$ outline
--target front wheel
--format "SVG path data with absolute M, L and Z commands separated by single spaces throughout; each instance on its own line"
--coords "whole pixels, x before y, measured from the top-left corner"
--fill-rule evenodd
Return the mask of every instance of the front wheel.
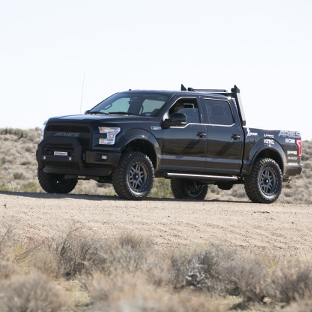
M 282 173 L 280 168 L 278 164 L 273 160 L 269 158 L 261 158 L 255 162 L 250 175 L 245 178 L 245 190 L 247 195 L 252 202 L 257 203 L 272 203 L 277 200 L 281 192 L 282 186 Z
M 176 199 L 186 199 L 203 200 L 206 196 L 208 189 L 208 185 L 202 184 L 199 183 L 193 180 L 174 178 L 172 179 L 171 180 L 171 189 L 173 194 Z
M 125 199 L 136 200 L 140 200 L 146 198 L 150 192 L 152 188 L 154 180 L 154 169 L 152 164 L 148 156 L 140 152 L 126 152 L 121 158 L 117 169 L 114 170 L 112 176 L 113 186 L 116 192 L 121 198 Z
M 45 173 L 42 169 L 38 169 L 38 179 L 39 183 L 43 190 L 47 192 L 48 193 L 61 193 L 66 194 L 72 191 L 75 187 L 78 181 L 77 179 L 64 179 L 64 175 L 59 174 Z

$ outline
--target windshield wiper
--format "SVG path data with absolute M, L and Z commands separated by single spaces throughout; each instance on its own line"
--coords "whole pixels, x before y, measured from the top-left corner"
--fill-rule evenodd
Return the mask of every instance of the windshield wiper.
M 133 113 L 123 112 L 109 112 L 109 115 L 135 115 Z
M 102 114 L 106 115 L 108 114 L 100 111 L 93 111 L 91 112 L 91 111 L 87 113 L 89 114 Z

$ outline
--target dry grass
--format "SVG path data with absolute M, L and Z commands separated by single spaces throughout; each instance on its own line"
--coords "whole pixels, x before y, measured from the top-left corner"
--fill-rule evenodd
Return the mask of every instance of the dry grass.
M 67 303 L 66 295 L 60 291 L 55 284 L 50 282 L 45 276 L 37 273 L 34 273 L 23 276 L 15 276 L 9 279 L 3 280 L 0 285 L 0 311 L 7 312 L 25 312 L 29 311 L 56 312 L 60 311 Z
M 100 237 L 88 237 L 83 228 L 74 228 L 62 235 L 41 241 L 16 242 L 13 229 L 2 224 L 0 238 L 0 311 L 142 311 L 209 311 L 214 312 L 244 309 L 248 311 L 280 311 L 281 307 L 286 307 L 285 311 L 311 311 L 306 309 L 312 301 L 312 262 L 295 259 L 284 259 L 280 261 L 261 256 L 243 255 L 238 251 L 218 245 L 209 245 L 197 249 L 191 248 L 169 256 L 160 254 L 151 241 L 127 232 L 114 239 L 105 241 Z
M 35 157 L 36 148 L 40 135 L 40 128 L 27 130 L 13 129 L 0 129 L 0 190 L 5 191 L 36 192 L 43 192 L 37 180 L 37 165 Z M 304 141 L 302 158 L 303 168 L 303 173 L 299 176 L 293 178 L 290 184 L 283 186 L 283 190 L 278 202 L 283 203 L 312 204 L 312 199 L 311 195 L 312 189 L 312 141 Z M 231 190 L 227 191 L 221 190 L 216 186 L 210 184 L 206 200 L 248 200 L 243 185 L 235 185 Z M 111 184 L 96 183 L 95 181 L 80 181 L 72 193 L 77 194 L 103 195 L 110 196 L 116 195 Z M 173 198 L 170 188 L 170 181 L 165 179 L 155 179 L 154 186 L 149 196 L 153 198 Z

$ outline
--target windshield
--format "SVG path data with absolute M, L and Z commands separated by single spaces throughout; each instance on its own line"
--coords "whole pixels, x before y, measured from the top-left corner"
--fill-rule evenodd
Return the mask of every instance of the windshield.
M 112 115 L 117 114 L 147 116 L 155 117 L 160 109 L 169 98 L 169 96 L 165 95 L 149 93 L 117 93 L 106 99 L 90 110 L 89 114 L 108 114 Z

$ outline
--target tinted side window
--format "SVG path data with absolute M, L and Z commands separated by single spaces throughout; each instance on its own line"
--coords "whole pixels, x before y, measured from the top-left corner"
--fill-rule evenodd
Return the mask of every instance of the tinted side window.
M 208 123 L 210 124 L 225 125 L 231 125 L 234 123 L 231 109 L 228 102 L 224 101 L 216 100 L 204 99 L 206 109 L 208 117 Z
M 184 98 L 179 98 L 170 109 L 169 112 L 169 116 L 175 112 L 177 113 L 177 112 L 185 114 L 187 118 L 187 124 L 192 123 L 200 123 L 199 113 L 198 109 L 198 105 L 196 99 Z

